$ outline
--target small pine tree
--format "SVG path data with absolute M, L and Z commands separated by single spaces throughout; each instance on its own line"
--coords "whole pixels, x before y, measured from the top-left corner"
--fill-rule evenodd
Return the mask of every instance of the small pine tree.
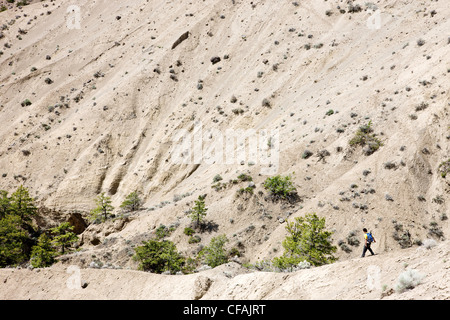
M 4 190 L 0 190 L 0 219 L 1 219 L 11 212 L 11 201 L 9 197 L 8 196 L 8 192 Z
M 131 212 L 136 211 L 140 209 L 142 204 L 142 200 L 141 200 L 137 191 L 133 191 L 135 192 L 130 193 L 122 203 L 120 206 L 123 210 L 127 212 Z
M 20 217 L 22 221 L 27 222 L 25 221 L 30 221 L 31 216 L 33 216 L 37 213 L 37 209 L 34 203 L 34 199 L 30 197 L 29 193 L 27 189 L 21 185 L 11 196 L 10 201 L 10 208 L 12 212 Z
M 305 260 L 315 266 L 331 263 L 337 260 L 332 254 L 338 249 L 330 243 L 329 239 L 333 232 L 324 231 L 325 225 L 325 218 L 319 218 L 315 213 L 308 214 L 304 217 L 297 217 L 294 222 L 289 222 L 286 227 L 289 234 L 282 243 L 285 251 L 282 257 L 278 257 L 273 260 L 274 265 L 281 269 L 285 269 L 293 266 Z
M 32 248 L 31 257 L 30 261 L 32 266 L 36 268 L 48 267 L 52 265 L 55 261 L 55 257 L 57 254 L 54 249 L 50 238 L 47 234 L 43 233 L 38 239 L 37 245 Z
M 4 267 L 8 266 L 17 265 L 24 262 L 28 259 L 27 255 L 25 251 L 25 245 L 28 240 L 28 236 L 26 231 L 22 227 L 22 221 L 19 216 L 13 215 L 6 215 L 4 218 L 0 219 L 0 267 Z
M 61 224 L 57 227 L 51 229 L 51 231 L 54 236 L 52 241 L 51 241 L 54 246 L 57 247 L 61 247 L 61 254 L 65 254 L 65 249 L 70 248 L 74 243 L 78 241 L 78 236 L 73 232 L 73 226 L 69 225 L 71 224 L 67 222 Z
M 369 123 L 360 127 L 355 134 L 355 135 L 349 142 L 350 146 L 355 146 L 359 145 L 364 147 L 363 151 L 365 155 L 369 156 L 380 148 L 383 144 L 376 136 L 373 132 L 372 123 L 370 120 Z
M 208 210 L 205 204 L 205 196 L 200 196 L 197 198 L 199 199 L 195 201 L 195 204 L 191 211 L 191 218 L 193 222 L 194 222 L 196 227 L 200 227 L 206 215 L 207 210 Z
M 228 256 L 224 248 L 225 243 L 229 241 L 225 235 L 221 235 L 212 238 L 208 247 L 203 248 L 201 254 L 205 259 L 206 264 L 213 268 L 222 264 L 226 263 L 228 260 Z
M 105 195 L 105 193 L 101 193 L 96 199 L 95 202 L 96 200 L 97 207 L 91 211 L 90 215 L 90 219 L 93 221 L 97 221 L 99 220 L 103 222 L 107 220 L 107 218 L 111 215 L 114 208 L 111 204 L 111 198 Z

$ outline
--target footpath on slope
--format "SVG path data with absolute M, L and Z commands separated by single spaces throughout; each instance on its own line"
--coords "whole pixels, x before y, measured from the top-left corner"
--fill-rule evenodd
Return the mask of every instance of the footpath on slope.
M 69 266 L 58 264 L 50 268 L 36 269 L 0 269 L 0 300 L 60 300 L 192 300 L 196 299 L 215 300 L 271 300 L 290 299 L 338 300 L 416 299 L 450 299 L 450 261 L 449 242 L 445 241 L 432 248 L 416 247 L 338 262 L 328 265 L 286 273 L 250 271 L 236 263 L 228 263 L 216 268 L 189 275 L 163 275 L 131 270 L 89 269 L 80 269 L 76 266 Z M 424 277 L 417 286 L 402 292 L 395 291 L 399 276 L 409 269 L 412 269 Z

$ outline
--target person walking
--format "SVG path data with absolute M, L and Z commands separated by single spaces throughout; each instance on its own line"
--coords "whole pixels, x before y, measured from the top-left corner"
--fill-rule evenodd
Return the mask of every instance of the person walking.
M 365 254 L 367 250 L 373 255 L 375 255 L 371 248 L 371 243 L 373 242 L 375 243 L 376 241 L 372 234 L 365 228 L 363 228 L 364 236 L 365 241 L 362 255 L 361 256 L 361 257 L 365 257 Z

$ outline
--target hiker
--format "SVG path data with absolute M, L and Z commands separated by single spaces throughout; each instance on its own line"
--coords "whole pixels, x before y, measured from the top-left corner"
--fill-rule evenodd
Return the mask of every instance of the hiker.
M 364 235 L 365 241 L 362 256 L 360 257 L 364 257 L 367 250 L 369 250 L 372 255 L 374 255 L 374 253 L 370 247 L 372 242 L 376 242 L 375 238 L 373 236 L 370 232 L 368 232 L 366 228 L 363 228 Z

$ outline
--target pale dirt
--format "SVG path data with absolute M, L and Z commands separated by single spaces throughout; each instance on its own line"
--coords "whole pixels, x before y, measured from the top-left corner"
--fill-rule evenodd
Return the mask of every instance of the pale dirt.
M 268 299 L 273 300 L 290 299 L 338 300 L 417 299 L 425 300 L 432 299 L 448 299 L 450 294 L 450 256 L 448 241 L 430 249 L 422 247 L 406 249 L 400 252 L 394 252 L 352 259 L 324 266 L 287 273 L 261 272 L 251 272 L 233 262 L 212 269 L 189 275 L 162 275 L 130 270 L 80 269 L 59 265 L 46 269 L 0 269 L 0 298 L 5 299 L 67 299 L 112 300 L 116 299 L 179 300 L 203 299 L 208 300 L 251 300 Z M 408 269 L 414 269 L 424 277 L 419 285 L 403 292 L 397 292 L 396 287 L 400 275 Z M 84 289 L 79 286 L 83 283 L 88 284 Z
M 67 22 L 75 13 L 66 11 L 72 1 L 45 1 L 0 13 L 0 26 L 6 24 L 0 48 L 0 188 L 12 191 L 23 183 L 41 206 L 50 209 L 40 222 L 44 228 L 64 221 L 76 210 L 86 217 L 100 191 L 111 196 L 116 209 L 130 191 L 139 190 L 145 202 L 144 210 L 131 214 L 129 218 L 90 226 L 82 235 L 81 253 L 68 256 L 54 268 L 38 271 L 1 269 L 0 298 L 136 299 L 193 298 L 201 275 L 212 280 L 202 299 L 231 298 L 345 299 L 380 298 L 382 289 L 366 290 L 367 268 L 372 265 L 381 267 L 381 284 L 392 288 L 405 263 L 426 274 L 423 284 L 410 291 L 387 296 L 402 299 L 448 299 L 448 242 L 435 238 L 439 246 L 428 251 L 418 246 L 403 250 L 393 236 L 395 224 L 401 224 L 413 241 L 429 239 L 430 222 L 437 222 L 446 239 L 450 223 L 441 216 L 450 214 L 450 174 L 444 179 L 436 172 L 440 163 L 450 158 L 449 76 L 450 60 L 448 37 L 450 8 L 444 1 L 425 3 L 409 0 L 376 2 L 381 14 L 379 30 L 367 27 L 368 11 L 340 14 L 334 1 L 299 1 L 299 6 L 279 1 L 222 1 L 76 1 L 80 9 L 80 29 L 68 29 Z M 235 265 L 184 276 L 153 275 L 136 271 L 137 264 L 131 260 L 133 247 L 148 239 L 159 224 L 179 225 L 170 238 L 187 257 L 198 250 L 198 244 L 189 244 L 182 230 L 191 222 L 185 212 L 201 194 L 207 194 L 208 219 L 217 225 L 217 230 L 201 234 L 203 246 L 218 234 L 227 234 L 229 248 L 242 244 L 240 261 L 253 263 L 280 255 L 286 233 L 284 220 L 314 212 L 325 218 L 335 245 L 355 229 L 359 238 L 365 226 L 376 235 L 378 256 L 360 260 L 361 244 L 348 253 L 338 248 L 339 263 L 289 274 L 249 272 Z M 261 185 L 267 175 L 261 173 L 266 164 L 248 165 L 249 159 L 227 163 L 176 164 L 173 139 L 178 129 L 193 130 L 195 120 L 202 122 L 206 142 L 221 136 L 227 128 L 279 130 L 279 167 L 276 173 L 292 175 L 302 201 L 291 206 L 264 200 L 267 192 Z M 363 155 L 360 147 L 353 150 L 347 144 L 358 128 L 370 120 L 384 146 L 370 156 Z M 219 173 L 226 182 L 243 172 L 249 173 L 257 184 L 253 197 L 236 197 L 236 191 L 248 183 L 242 183 L 217 192 L 211 189 L 213 177 Z M 82 266 L 82 277 L 90 284 L 83 290 L 67 290 L 65 268 L 72 264 Z M 326 148 L 331 154 L 322 162 L 315 155 L 305 160 L 301 156 L 305 148 L 315 153 Z M 118 270 L 88 268 L 96 260 L 124 269 Z M 190 36 L 173 50 L 172 44 L 187 30 Z M 414 110 L 422 101 L 429 104 L 425 111 Z M 238 275 L 228 278 L 222 274 L 229 268 Z M 214 66 L 209 60 L 215 55 L 223 58 Z M 264 98 L 270 99 L 271 107 L 261 106 Z M 397 165 L 391 170 L 383 165 L 390 161 Z M 21 104 L 26 98 L 33 104 L 22 108 Z M 233 114 L 235 108 L 243 108 L 244 114 Z M 423 46 L 417 46 L 417 39 L 426 40 Z M 19 28 L 27 31 L 19 40 Z M 324 14 L 329 8 L 334 12 L 330 17 Z M 48 106 L 63 105 L 50 112 Z M 196 89 L 200 78 L 204 89 Z M 325 115 L 330 108 L 336 112 L 330 116 Z M 178 81 L 170 79 L 172 69 Z M 229 102 L 233 94 L 238 102 Z M 185 195 L 175 202 L 175 195 Z M 310 51 L 303 47 L 311 42 Z M 99 70 L 104 76 L 94 77 Z M 386 193 L 394 200 L 386 201 Z

